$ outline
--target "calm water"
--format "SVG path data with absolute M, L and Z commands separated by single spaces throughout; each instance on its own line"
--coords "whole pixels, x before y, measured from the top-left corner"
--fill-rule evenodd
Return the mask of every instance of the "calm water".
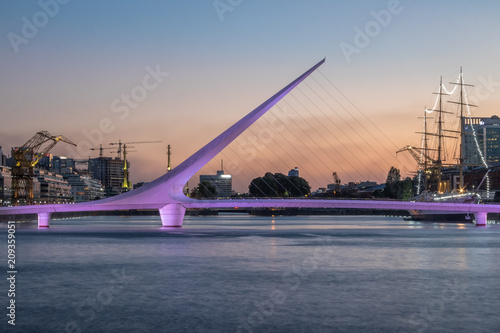
M 500 225 L 491 225 L 485 229 L 463 224 L 419 224 L 392 217 L 322 216 L 300 217 L 253 217 L 242 215 L 223 215 L 210 217 L 186 217 L 183 229 L 160 229 L 159 217 L 96 217 L 54 220 L 49 230 L 38 230 L 35 223 L 17 224 L 17 247 L 16 326 L 7 325 L 7 281 L 1 284 L 2 316 L 1 331 L 8 332 L 500 332 Z M 3 276 L 6 276 L 7 246 L 6 224 L 0 224 L 0 236 Z

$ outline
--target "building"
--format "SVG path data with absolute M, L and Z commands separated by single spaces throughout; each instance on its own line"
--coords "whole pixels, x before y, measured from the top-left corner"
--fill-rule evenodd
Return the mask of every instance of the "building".
M 356 184 L 357 188 L 360 190 L 364 190 L 375 187 L 379 185 L 377 182 L 369 181 L 364 181 Z
M 341 192 L 347 192 L 353 194 L 353 193 L 370 192 L 374 191 L 378 186 L 380 186 L 377 182 L 369 181 L 364 181 L 362 182 L 350 182 L 347 184 L 341 185 L 340 188 Z M 329 183 L 329 188 L 331 188 L 330 185 L 334 185 Z
M 34 171 L 35 177 L 38 181 L 40 190 L 39 200 L 41 204 L 50 204 L 54 203 L 59 204 L 64 203 L 68 203 L 72 202 L 71 186 L 63 177 L 62 175 L 56 174 L 42 169 L 38 169 Z M 37 201 L 35 198 L 35 204 Z M 34 197 L 37 198 L 36 194 Z
M 134 190 L 143 186 L 144 185 L 148 184 L 150 182 L 138 182 L 140 183 L 133 184 L 133 188 Z
M 464 128 L 465 132 L 463 137 L 464 153 L 464 164 L 482 166 L 483 164 L 478 150 L 478 146 L 485 160 L 488 164 L 500 162 L 500 118 L 495 115 L 490 118 L 473 117 L 471 118 L 464 118 Z
M 11 204 L 11 199 L 12 191 L 11 193 L 12 184 L 12 180 L 11 169 L 8 167 L 4 166 L 0 166 L 0 206 L 7 206 Z
M 313 196 L 318 196 L 316 195 L 326 194 L 327 192 L 327 188 L 318 188 L 318 189 L 310 194 Z
M 332 192 L 339 192 L 340 190 L 340 185 L 338 184 L 331 183 L 333 184 L 327 184 L 327 191 Z
M 41 184 L 39 180 L 35 177 L 33 180 L 33 198 L 34 202 L 38 203 L 42 202 L 40 201 L 41 197 Z
M 72 174 L 76 167 L 76 163 L 77 163 L 74 159 L 62 156 L 54 156 L 51 154 L 47 154 L 41 158 L 36 167 L 42 168 L 46 170 L 60 174 Z
M 100 158 L 89 159 L 88 165 L 88 169 L 91 176 L 96 179 L 100 181 L 102 185 L 105 189 L 105 193 L 106 197 L 114 196 L 123 192 L 122 188 L 124 179 L 124 161 L 120 159 L 113 159 L 110 157 L 98 157 Z M 131 163 L 127 162 L 127 167 L 128 169 Z
M 71 187 L 71 194 L 74 202 L 83 202 L 97 200 L 101 199 L 105 197 L 105 190 L 99 181 L 87 175 L 71 174 L 67 174 L 62 177 L 68 182 Z
M 3 154 L 2 147 L 1 145 L 0 147 L 0 166 L 4 166 L 7 165 L 7 156 Z
M 47 154 L 40 158 L 40 159 L 37 164 L 37 167 L 40 168 L 50 171 L 51 171 L 52 163 L 52 158 L 53 158 L 52 154 Z
M 34 172 L 33 185 L 33 199 L 36 204 L 41 203 L 56 203 L 81 202 L 101 199 L 105 197 L 105 191 L 99 180 L 93 179 L 90 174 L 79 174 L 75 173 L 77 163 L 85 162 L 87 164 L 85 160 L 76 160 L 62 156 L 54 156 L 51 154 L 47 154 L 41 158 L 37 164 L 37 168 Z M 10 205 L 12 200 L 12 177 L 11 168 L 6 166 L 0 166 L 0 205 Z M 6 162 L 7 158 L 3 154 L 0 146 L 0 161 Z M 57 193 L 58 189 L 62 192 Z
M 299 177 L 299 172 L 298 167 L 294 167 L 296 168 L 290 170 L 288 173 L 288 177 Z
M 216 175 L 200 175 L 200 183 L 205 182 L 209 182 L 217 191 L 217 197 L 227 197 L 231 196 L 232 192 L 232 176 L 225 174 L 223 170 L 219 170 Z

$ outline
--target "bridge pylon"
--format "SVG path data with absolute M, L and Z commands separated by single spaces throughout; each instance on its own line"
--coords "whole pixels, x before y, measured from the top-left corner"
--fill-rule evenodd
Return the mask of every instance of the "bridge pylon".
M 477 212 L 473 214 L 475 214 L 476 226 L 480 227 L 484 227 L 487 226 L 487 212 Z
M 50 223 L 50 219 L 51 213 L 49 212 L 41 212 L 37 214 L 38 216 L 38 228 L 48 228 Z
M 159 210 L 160 215 L 163 227 L 182 227 L 183 220 L 185 215 L 186 208 L 182 204 L 176 203 L 171 203 L 173 204 L 168 204 Z

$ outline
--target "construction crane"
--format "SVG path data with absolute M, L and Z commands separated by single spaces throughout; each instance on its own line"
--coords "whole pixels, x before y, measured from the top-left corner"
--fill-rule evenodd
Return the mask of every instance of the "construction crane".
M 99 157 L 102 158 L 103 156 L 103 150 L 112 149 L 116 149 L 113 147 L 102 147 L 102 143 L 101 145 L 100 143 L 99 148 L 89 148 L 89 150 L 96 151 L 94 150 L 99 150 Z
M 431 158 L 426 152 L 427 149 L 422 149 L 408 145 L 395 152 L 397 154 L 401 152 L 408 151 L 415 160 L 419 168 L 418 172 L 423 174 L 424 184 L 424 190 L 428 190 L 428 185 L 432 183 L 440 183 L 441 168 L 442 164 L 441 161 Z
M 76 146 L 73 142 L 61 135 L 57 136 L 53 136 L 47 131 L 40 131 L 22 146 L 16 148 L 12 148 L 12 156 L 14 159 L 14 163 L 12 169 L 12 205 L 17 206 L 21 204 L 25 204 L 32 205 L 34 196 L 33 193 L 33 186 L 34 168 L 41 158 L 47 154 L 59 141 L 67 143 L 71 145 Z M 50 142 L 44 148 L 42 147 L 45 143 Z
M 340 193 L 341 185 L 341 181 L 337 173 L 337 172 L 334 171 L 332 174 L 334 181 L 334 192 L 338 193 L 339 191 Z
M 127 163 L 126 154 L 127 156 L 127 148 L 136 148 L 133 146 L 128 146 L 126 145 L 135 144 L 157 143 L 161 143 L 163 141 L 152 141 L 130 142 L 123 142 L 120 140 L 117 142 L 109 143 L 109 145 L 117 145 L 118 147 L 117 151 L 118 157 L 118 159 L 121 159 L 122 148 L 123 150 L 123 158 L 124 164 L 123 168 L 124 178 L 122 184 L 122 192 L 126 192 L 131 190 L 131 184 L 129 174 L 129 169 Z M 129 153 L 133 151 L 128 151 Z
M 150 141 L 132 142 L 123 142 L 120 140 L 117 142 L 109 143 L 109 145 L 118 145 L 117 154 L 117 158 L 120 159 L 121 159 L 122 149 L 123 145 L 126 144 L 136 144 L 155 143 L 160 143 L 163 141 Z
M 438 164 L 438 161 L 432 158 L 422 149 L 408 145 L 395 152 L 397 154 L 401 152 L 408 151 L 415 160 L 420 168 L 422 166 L 427 162 L 425 160 L 430 161 L 434 164 Z

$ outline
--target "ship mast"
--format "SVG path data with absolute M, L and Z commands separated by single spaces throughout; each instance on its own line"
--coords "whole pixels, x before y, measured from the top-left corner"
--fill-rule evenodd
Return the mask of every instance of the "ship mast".
M 444 192 L 444 187 L 441 182 L 441 177 L 443 157 L 443 139 L 446 135 L 443 135 L 443 113 L 450 113 L 442 109 L 442 96 L 450 94 L 443 92 L 442 76 L 440 76 L 440 83 L 438 92 L 433 94 L 439 95 L 439 110 L 433 110 L 439 113 L 438 120 L 438 134 L 437 132 L 438 140 L 438 147 L 437 158 L 434 171 L 436 173 L 437 181 L 437 192 Z
M 437 160 L 439 164 L 439 167 L 441 167 L 442 161 L 442 132 L 442 123 L 443 125 L 442 116 L 442 76 L 440 76 L 440 83 L 439 90 L 438 95 L 439 93 L 439 110 L 438 131 L 438 156 Z
M 453 114 L 450 112 L 442 110 L 442 95 L 450 95 L 443 91 L 442 77 L 441 75 L 439 89 L 437 93 L 432 93 L 438 95 L 438 109 L 431 110 L 438 113 L 437 128 L 437 133 L 428 133 L 426 124 L 427 116 L 424 115 L 425 124 L 424 125 L 424 132 L 416 132 L 424 135 L 425 147 L 423 151 L 425 155 L 432 150 L 437 150 L 437 159 L 432 159 L 432 163 L 430 167 L 430 178 L 432 178 L 431 183 L 427 189 L 431 191 L 443 192 L 446 190 L 446 186 L 442 184 L 441 177 L 443 162 L 443 138 L 452 138 L 456 139 L 456 137 L 445 135 L 442 133 L 446 131 L 443 127 L 444 122 L 443 117 L 443 113 Z M 427 140 L 427 135 L 436 136 L 438 137 L 438 145 L 437 149 L 432 149 L 428 148 L 426 140 Z M 427 155 L 424 166 L 425 172 L 427 176 L 427 171 L 425 168 L 429 167 L 427 163 L 428 155 Z
M 424 113 L 423 117 L 419 117 L 419 119 L 423 119 L 424 122 L 422 136 L 423 134 L 422 143 L 422 151 L 420 155 L 420 160 L 419 165 L 424 178 L 423 183 L 423 189 L 428 191 L 428 183 L 429 177 L 428 170 L 429 166 L 428 159 L 428 153 L 429 151 L 427 133 L 428 135 L 427 119 L 432 119 L 432 117 L 428 117 L 429 110 L 425 106 Z M 420 183 L 418 186 L 420 187 Z
M 424 132 L 423 136 L 424 136 L 423 140 L 424 146 L 424 152 L 428 153 L 428 147 L 427 128 L 427 108 L 425 108 L 424 113 Z M 428 182 L 427 170 L 428 166 L 427 158 L 428 157 L 424 156 L 424 182 L 424 186 L 425 190 L 427 190 Z
M 459 187 L 460 191 L 463 191 L 464 187 L 463 166 L 464 168 L 464 150 L 465 128 L 464 105 L 471 107 L 475 107 L 475 105 L 464 103 L 464 87 L 467 86 L 473 87 L 473 85 L 464 83 L 463 77 L 462 66 L 460 66 L 460 76 L 459 82 L 449 82 L 452 84 L 460 86 L 459 101 L 460 102 L 450 101 L 447 102 L 460 105 L 460 141 L 459 164 L 458 163 L 459 170 Z

